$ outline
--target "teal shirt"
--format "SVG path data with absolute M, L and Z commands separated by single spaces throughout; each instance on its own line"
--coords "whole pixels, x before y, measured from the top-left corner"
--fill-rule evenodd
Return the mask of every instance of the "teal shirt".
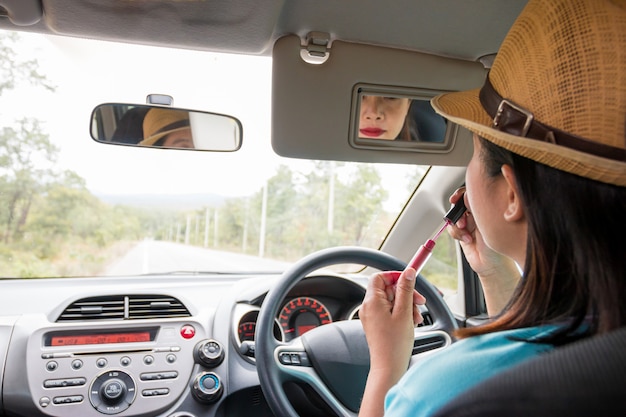
M 463 339 L 446 348 L 434 353 L 411 367 L 399 382 L 388 393 L 385 400 L 385 417 L 430 416 L 455 397 L 482 381 L 515 365 L 553 348 L 550 344 L 532 343 L 509 339 L 513 337 L 528 340 L 549 334 L 557 327 L 550 325 L 497 332 Z

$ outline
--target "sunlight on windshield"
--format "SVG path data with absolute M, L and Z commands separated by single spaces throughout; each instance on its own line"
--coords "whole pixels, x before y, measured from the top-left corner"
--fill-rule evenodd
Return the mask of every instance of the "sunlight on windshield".
M 165 272 L 282 270 L 288 264 L 318 249 L 340 245 L 378 247 L 425 171 L 425 167 L 282 159 L 272 152 L 270 144 L 270 105 L 271 59 L 137 46 L 0 31 L 0 124 L 0 200 L 0 277 L 33 277 L 143 274 Z M 175 106 L 234 115 L 243 123 L 243 147 L 235 153 L 212 153 L 106 146 L 89 139 L 89 115 L 96 105 L 109 102 L 145 103 L 147 94 L 171 94 Z

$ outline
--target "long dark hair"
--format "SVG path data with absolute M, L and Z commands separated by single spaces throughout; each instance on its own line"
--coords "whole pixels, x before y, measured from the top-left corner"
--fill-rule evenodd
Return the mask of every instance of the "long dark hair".
M 500 175 L 502 165 L 507 164 L 513 168 L 528 223 L 527 246 L 523 277 L 507 307 L 490 323 L 480 327 L 463 329 L 459 333 L 460 337 L 489 333 L 494 331 L 526 327 L 550 323 L 562 323 L 566 324 L 548 342 L 558 344 L 581 335 L 580 326 L 584 322 L 585 335 L 608 332 L 626 324 L 626 188 L 598 182 L 549 167 L 508 151 L 480 137 L 482 161 L 489 177 L 494 178 Z

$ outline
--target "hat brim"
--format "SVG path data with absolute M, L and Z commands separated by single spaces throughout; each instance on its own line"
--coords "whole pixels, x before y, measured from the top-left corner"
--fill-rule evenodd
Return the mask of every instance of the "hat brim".
M 162 132 L 159 133 L 151 136 L 139 142 L 139 145 L 144 146 L 153 146 L 157 141 L 166 136 L 170 134 L 190 128 L 189 126 L 182 126 L 184 127 L 177 128 Z
M 500 131 L 491 127 L 492 120 L 481 105 L 478 96 L 480 89 L 442 94 L 433 98 L 431 103 L 436 112 L 451 121 L 512 152 L 557 169 L 599 181 L 620 186 L 626 186 L 626 163 L 596 156 L 573 150 L 565 147 L 542 141 L 517 136 Z

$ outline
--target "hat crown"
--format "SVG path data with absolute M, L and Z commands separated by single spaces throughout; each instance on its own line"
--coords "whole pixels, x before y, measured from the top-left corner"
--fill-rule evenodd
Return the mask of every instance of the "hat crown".
M 501 96 L 532 112 L 536 119 L 547 125 L 593 141 L 622 149 L 626 149 L 626 0 L 612 1 L 588 0 L 539 0 L 529 2 L 512 27 L 502 44 L 489 75 L 490 81 Z
M 152 108 L 146 115 L 143 123 L 144 137 L 148 138 L 156 134 L 161 133 L 170 126 L 179 122 L 188 121 L 189 117 L 189 113 L 186 111 L 176 110 L 164 108 Z

